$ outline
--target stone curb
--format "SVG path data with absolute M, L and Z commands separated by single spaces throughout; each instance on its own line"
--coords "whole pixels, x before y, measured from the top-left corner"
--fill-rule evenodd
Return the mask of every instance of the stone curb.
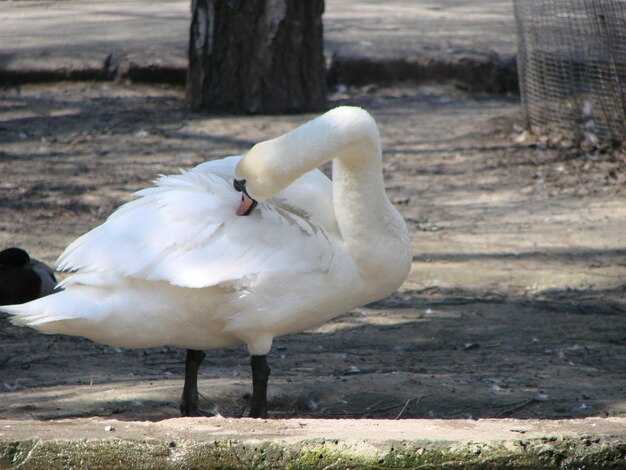
M 208 418 L 179 418 L 151 423 L 92 418 L 81 418 L 44 422 L 9 420 L 0 421 L 0 468 L 212 468 L 494 468 L 613 468 L 626 466 L 626 421 L 622 418 L 590 418 L 582 420 L 394 420 L 321 420 L 307 419 L 271 420 Z
M 380 58 L 333 56 L 329 61 L 327 82 L 329 86 L 379 84 L 405 82 L 439 82 L 452 83 L 471 92 L 504 93 L 518 93 L 516 58 L 481 54 L 463 54 L 443 57 L 439 56 Z M 84 53 L 69 55 L 50 55 L 34 57 L 15 56 L 5 60 L 5 67 L 0 60 L 0 84 L 9 86 L 30 83 L 62 81 L 99 80 L 103 81 L 118 80 L 129 80 L 134 82 L 159 83 L 184 86 L 186 78 L 186 61 L 179 57 L 132 53 L 118 60 L 113 60 L 113 54 L 96 54 L 86 57 Z
M 108 80 L 112 79 L 111 62 L 112 54 L 96 53 L 89 56 L 80 53 L 60 56 L 42 53 L 32 56 L 13 55 L 8 57 L 0 57 L 0 85 L 15 85 L 19 84 L 68 80 Z
M 518 93 L 518 83 L 516 59 L 512 57 L 501 58 L 496 55 L 472 54 L 464 54 L 444 57 L 434 56 L 376 59 L 353 57 L 334 57 L 329 68 L 329 82 L 333 84 L 362 85 L 371 83 L 424 82 L 439 82 L 452 83 L 470 92 L 503 93 Z

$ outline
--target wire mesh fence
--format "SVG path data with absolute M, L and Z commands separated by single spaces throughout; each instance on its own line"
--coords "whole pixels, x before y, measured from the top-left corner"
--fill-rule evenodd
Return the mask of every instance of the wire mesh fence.
M 626 135 L 626 0 L 513 0 L 518 34 L 518 67 L 520 78 L 520 88 L 527 125 L 534 133 L 558 136 L 578 142 L 584 140 L 594 145 L 625 145 Z

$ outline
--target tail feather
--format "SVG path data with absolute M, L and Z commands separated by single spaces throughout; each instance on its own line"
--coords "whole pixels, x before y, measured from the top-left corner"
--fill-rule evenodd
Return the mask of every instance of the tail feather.
M 57 331 L 49 331 L 45 326 L 52 323 L 67 320 L 74 320 L 82 317 L 73 304 L 73 302 L 68 302 L 68 296 L 66 291 L 62 291 L 35 300 L 27 303 L 14 305 L 0 306 L 0 312 L 8 313 L 11 316 L 10 321 L 15 325 L 31 327 L 49 333 L 53 333 Z

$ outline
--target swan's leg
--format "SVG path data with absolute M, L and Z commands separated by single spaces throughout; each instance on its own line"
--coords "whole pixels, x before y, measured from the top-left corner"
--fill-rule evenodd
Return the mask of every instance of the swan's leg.
M 181 415 L 185 417 L 200 416 L 207 416 L 208 414 L 199 409 L 199 402 L 197 382 L 198 369 L 205 357 L 204 351 L 188 349 L 187 352 L 185 367 L 185 380 L 180 407 Z
M 268 418 L 267 407 L 267 384 L 271 369 L 268 364 L 266 355 L 251 355 L 251 362 L 253 382 L 253 392 L 251 406 L 250 417 L 257 418 Z

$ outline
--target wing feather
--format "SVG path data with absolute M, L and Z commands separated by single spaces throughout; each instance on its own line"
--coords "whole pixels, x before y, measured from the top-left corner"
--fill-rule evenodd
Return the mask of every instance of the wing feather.
M 241 195 L 232 188 L 233 172 L 240 157 L 230 157 L 214 162 L 208 162 L 177 175 L 159 177 L 154 187 L 139 191 L 134 200 L 122 206 L 103 223 L 71 244 L 59 258 L 57 265 L 60 270 L 78 271 L 75 282 L 88 282 L 88 273 L 104 273 L 152 281 L 165 281 L 178 286 L 197 288 L 213 286 L 228 282 L 242 283 L 264 273 L 278 271 L 300 273 L 318 270 L 326 271 L 332 261 L 337 239 L 328 214 L 332 214 L 332 188 L 329 181 L 321 173 L 303 178 L 300 189 L 297 182 L 275 198 L 261 204 L 250 216 L 240 217 L 235 214 Z M 297 206 L 300 199 L 314 201 L 313 210 Z M 307 191 L 306 198 L 299 194 Z

